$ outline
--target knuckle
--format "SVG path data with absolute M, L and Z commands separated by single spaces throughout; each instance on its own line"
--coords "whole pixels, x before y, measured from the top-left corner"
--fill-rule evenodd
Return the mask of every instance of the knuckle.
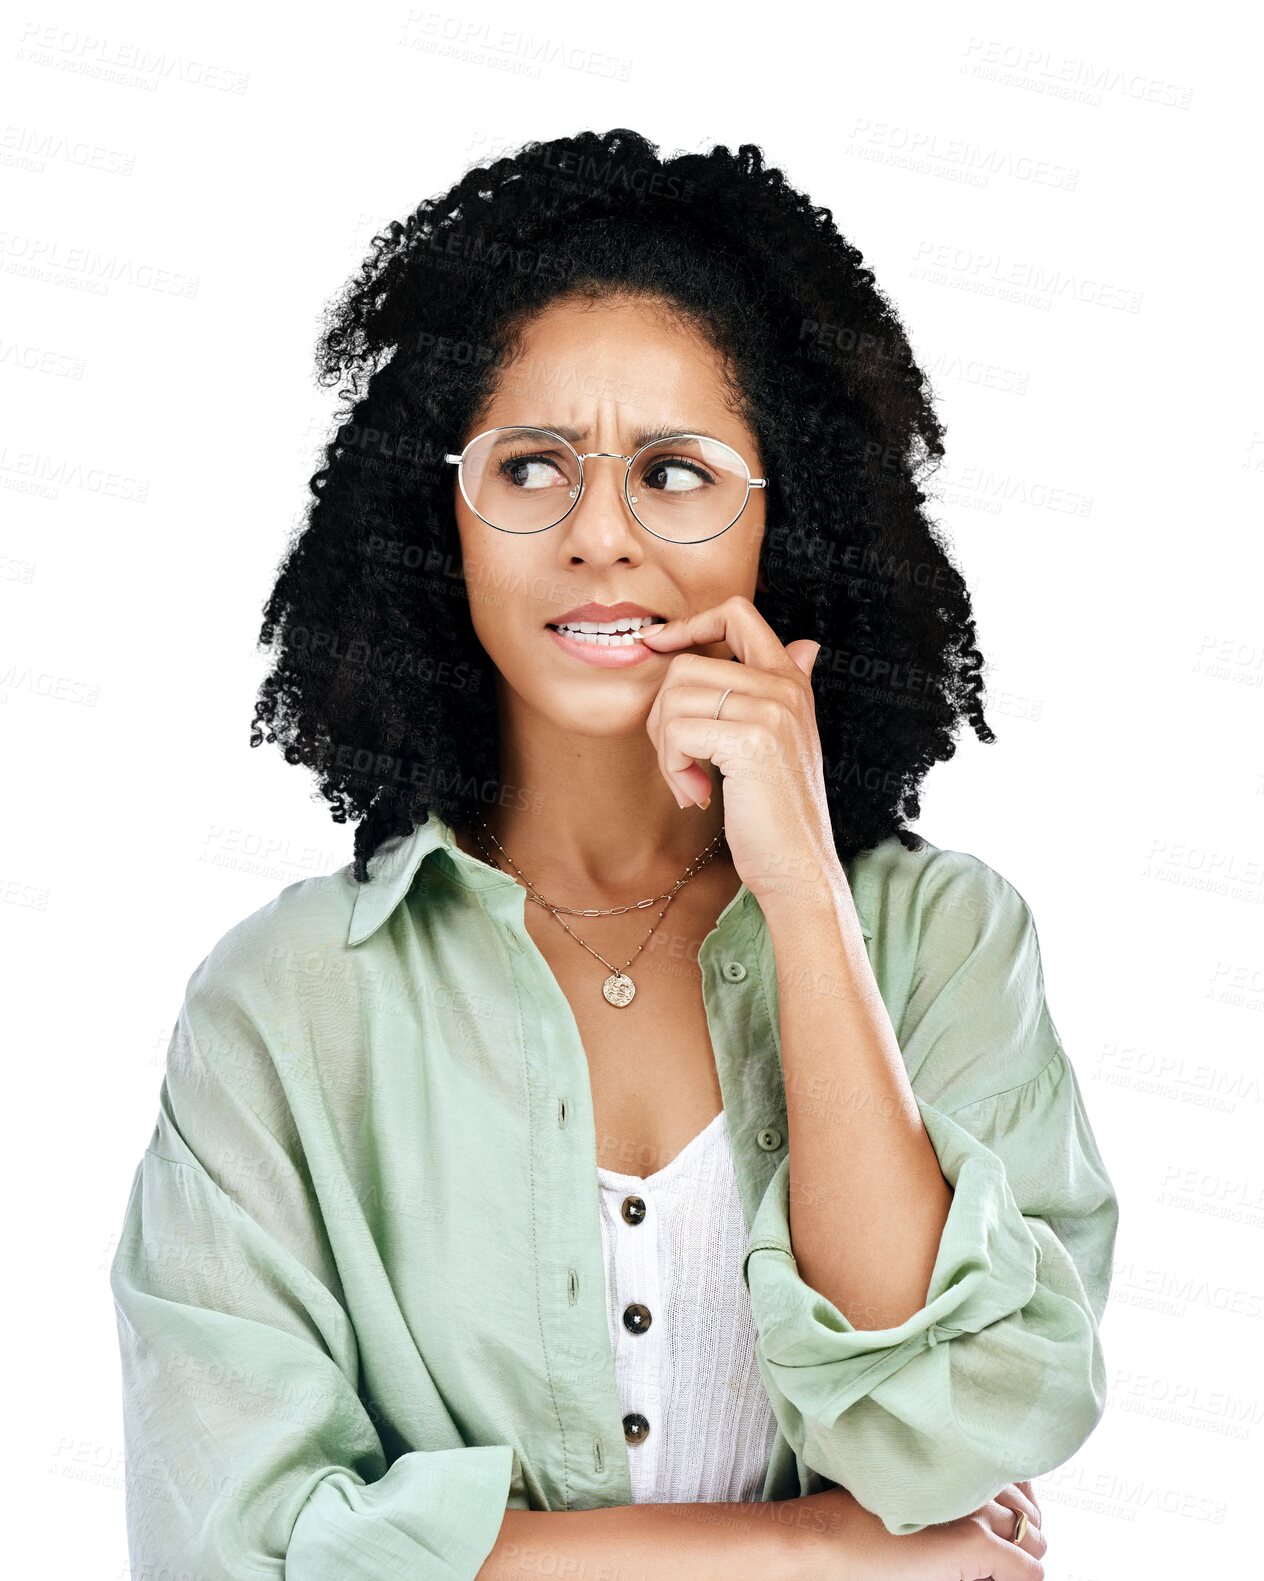
M 779 689 L 780 699 L 787 708 L 797 712 L 802 708 L 811 693 L 810 680 L 800 672 L 796 670 L 795 674 L 779 678 L 781 682 Z

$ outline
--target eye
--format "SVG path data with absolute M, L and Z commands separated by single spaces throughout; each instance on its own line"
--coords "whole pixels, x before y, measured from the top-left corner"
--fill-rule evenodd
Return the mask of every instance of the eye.
M 502 458 L 497 467 L 498 475 L 516 489 L 533 490 L 568 483 L 566 473 L 556 460 L 539 452 L 530 451 Z
M 660 456 L 654 457 L 647 465 L 643 475 L 645 487 L 670 493 L 690 492 L 712 485 L 716 480 L 711 472 L 694 459 L 678 456 Z

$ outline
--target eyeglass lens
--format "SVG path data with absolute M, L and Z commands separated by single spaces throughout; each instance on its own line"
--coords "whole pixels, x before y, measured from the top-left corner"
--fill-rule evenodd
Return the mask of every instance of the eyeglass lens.
M 675 437 L 648 447 L 637 456 L 627 483 L 633 512 L 650 532 L 675 542 L 696 542 L 711 538 L 731 525 L 743 509 L 749 492 L 749 474 L 741 457 L 723 442 L 703 437 Z M 466 450 L 462 464 L 462 486 L 466 499 L 479 516 L 503 531 L 522 533 L 541 531 L 557 524 L 576 502 L 580 485 L 579 464 L 574 450 L 547 431 L 524 428 L 500 428 L 481 436 Z M 589 488 L 601 477 L 594 469 L 604 465 L 624 469 L 619 459 L 593 457 L 587 461 Z

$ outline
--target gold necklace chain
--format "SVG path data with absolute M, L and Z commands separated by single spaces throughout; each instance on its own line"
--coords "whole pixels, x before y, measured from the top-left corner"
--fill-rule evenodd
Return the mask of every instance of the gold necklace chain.
M 700 855 L 691 862 L 669 892 L 629 905 L 605 909 L 579 909 L 556 906 L 544 899 L 532 883 L 513 861 L 487 825 L 480 812 L 477 817 L 491 839 L 522 880 L 530 897 L 551 913 L 572 938 L 607 967 L 610 974 L 603 983 L 602 992 L 607 1002 L 618 1008 L 626 1006 L 635 995 L 636 985 L 626 970 L 636 958 L 660 923 L 668 907 L 681 887 L 714 858 L 725 836 L 723 827 Z M 649 907 L 659 898 L 666 902 L 642 943 L 621 969 L 614 966 L 583 940 L 564 922 L 560 913 L 588 916 L 615 915 Z M 500 866 L 476 831 L 475 838 L 494 866 Z

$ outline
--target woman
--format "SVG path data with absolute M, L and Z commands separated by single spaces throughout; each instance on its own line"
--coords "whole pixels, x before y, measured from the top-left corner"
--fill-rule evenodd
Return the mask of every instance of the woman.
M 903 331 L 855 249 L 749 145 L 668 159 L 625 129 L 525 146 L 390 227 L 326 326 L 321 370 L 352 397 L 265 613 L 276 663 L 260 690 L 255 731 L 316 771 L 336 821 L 358 820 L 352 866 L 293 884 L 222 937 L 191 975 L 112 1273 L 123 1357 L 131 1563 L 143 1572 L 426 1580 L 610 1567 L 628 1575 L 1038 1578 L 1046 1545 L 1029 1480 L 1074 1455 L 1102 1416 L 1106 1377 L 1099 1333 L 1119 1212 L 1045 997 L 1035 922 L 1017 890 L 975 856 L 936 847 L 908 829 L 924 772 L 952 755 L 961 718 L 989 742 L 969 595 L 924 513 L 916 474 L 943 441 Z

